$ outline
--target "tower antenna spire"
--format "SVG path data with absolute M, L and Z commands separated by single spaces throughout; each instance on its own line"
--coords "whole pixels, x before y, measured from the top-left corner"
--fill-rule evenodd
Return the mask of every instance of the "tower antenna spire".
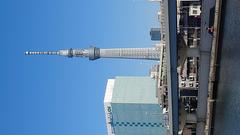
M 27 51 L 26 50 L 25 55 L 57 55 L 60 53 L 57 51 Z

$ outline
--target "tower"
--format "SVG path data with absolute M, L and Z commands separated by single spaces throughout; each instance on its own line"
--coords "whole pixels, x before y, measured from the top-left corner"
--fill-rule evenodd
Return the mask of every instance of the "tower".
M 75 57 L 88 57 L 90 61 L 91 60 L 95 60 L 99 58 L 115 58 L 132 59 L 136 59 L 155 60 L 159 60 L 160 56 L 160 52 L 157 47 L 147 48 L 116 48 L 106 49 L 102 49 L 95 47 L 90 47 L 86 49 L 70 49 L 66 50 L 50 51 L 28 51 L 24 53 L 27 55 L 55 55 L 66 56 L 70 58 Z

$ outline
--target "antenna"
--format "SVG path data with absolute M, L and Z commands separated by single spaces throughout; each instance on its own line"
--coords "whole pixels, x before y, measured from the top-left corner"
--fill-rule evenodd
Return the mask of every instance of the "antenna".
M 25 55 L 59 55 L 59 52 L 57 51 L 27 51 L 26 50 Z

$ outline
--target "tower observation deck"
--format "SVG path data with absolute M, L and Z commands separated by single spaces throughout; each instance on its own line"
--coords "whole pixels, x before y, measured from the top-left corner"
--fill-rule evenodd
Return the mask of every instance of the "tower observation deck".
M 28 51 L 24 53 L 27 55 L 54 55 L 65 56 L 70 58 L 75 57 L 88 57 L 90 61 L 91 60 L 95 60 L 99 58 L 115 58 L 130 59 L 134 59 L 153 60 L 159 60 L 160 58 L 160 52 L 157 47 L 147 48 L 116 48 L 106 49 L 102 49 L 95 47 L 90 47 L 86 49 L 72 49 L 53 51 Z

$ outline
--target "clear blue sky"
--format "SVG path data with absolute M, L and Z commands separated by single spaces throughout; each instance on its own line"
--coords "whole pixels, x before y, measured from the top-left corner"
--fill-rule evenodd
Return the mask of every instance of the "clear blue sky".
M 85 59 L 76 58 L 70 59 L 64 57 L 54 56 L 25 56 L 24 52 L 28 50 L 52 50 L 72 48 L 85 48 L 92 45 L 102 48 L 119 47 L 148 47 L 154 45 L 150 40 L 149 31 L 151 27 L 158 27 L 156 14 L 159 7 L 157 3 L 150 3 L 146 0 L 0 0 L 0 22 L 1 72 L 0 105 L 0 135 L 106 135 L 105 118 L 103 106 L 105 87 L 107 79 L 115 76 L 132 75 L 148 75 L 148 71 L 153 62 L 137 60 L 124 60 L 102 59 L 95 61 L 89 61 Z

